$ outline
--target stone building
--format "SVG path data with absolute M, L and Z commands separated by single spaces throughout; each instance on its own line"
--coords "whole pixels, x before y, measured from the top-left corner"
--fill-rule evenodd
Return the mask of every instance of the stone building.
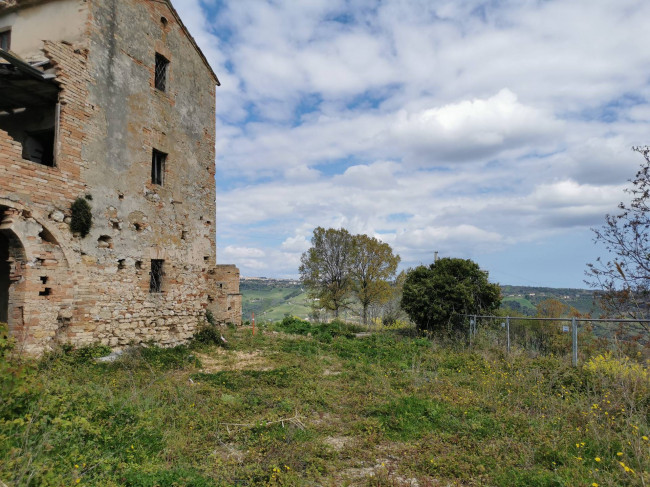
M 115 347 L 150 341 L 167 346 L 188 340 L 210 310 L 218 321 L 240 323 L 239 270 L 233 265 L 217 265 L 215 239 L 215 89 L 220 82 L 168 0 L 0 0 L 0 317 L 25 353 L 39 354 L 59 343 L 78 345 L 101 343 Z M 92 225 L 86 236 L 83 222 L 84 206 L 91 208 Z

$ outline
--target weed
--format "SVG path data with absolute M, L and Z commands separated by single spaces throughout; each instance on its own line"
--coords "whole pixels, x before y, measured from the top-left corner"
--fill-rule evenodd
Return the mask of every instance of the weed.
M 353 337 L 355 328 L 345 324 L 316 325 L 290 318 L 252 335 L 249 329 L 228 330 L 228 349 L 201 343 L 201 357 L 209 358 L 215 369 L 199 370 L 191 347 L 131 349 L 114 363 L 96 363 L 92 358 L 107 351 L 97 348 L 73 350 L 67 346 L 35 363 L 18 361 L 11 353 L 11 344 L 0 332 L 0 395 L 0 478 L 9 485 L 96 485 L 116 486 L 343 485 L 410 485 L 415 478 L 420 485 L 566 486 L 571 485 L 647 485 L 650 481 L 650 435 L 647 369 L 638 361 L 611 355 L 596 357 L 583 367 L 574 368 L 561 356 L 532 356 L 514 351 L 509 356 L 477 341 L 470 350 L 464 341 L 432 340 L 398 330 L 382 330 L 362 339 Z M 256 356 L 256 361 L 237 360 L 247 356 Z

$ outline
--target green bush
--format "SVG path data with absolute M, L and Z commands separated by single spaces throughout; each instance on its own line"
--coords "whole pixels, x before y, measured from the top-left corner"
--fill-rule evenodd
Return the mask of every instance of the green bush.
M 78 233 L 83 238 L 87 236 L 92 226 L 92 213 L 91 208 L 86 199 L 79 197 L 72 203 L 70 210 L 71 210 L 71 216 L 70 229 L 72 233 Z

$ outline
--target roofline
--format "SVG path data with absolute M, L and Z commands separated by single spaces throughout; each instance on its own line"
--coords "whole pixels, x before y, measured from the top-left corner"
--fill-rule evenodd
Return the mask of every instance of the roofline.
M 178 13 L 171 3 L 171 0 L 148 0 L 166 4 L 192 45 L 193 46 L 208 69 L 217 86 L 221 86 L 219 79 L 193 37 L 181 19 Z M 52 0 L 24 0 L 19 3 L 14 0 L 0 0 L 0 13 L 13 11 L 25 6 L 41 3 L 45 3 Z
M 167 4 L 170 10 L 195 49 L 203 61 L 205 65 L 208 69 L 215 81 L 217 86 L 222 86 L 216 74 L 207 59 L 191 34 L 185 25 L 182 21 L 178 13 L 171 3 L 171 0 L 150 0 L 159 2 L 161 1 Z
M 6 60 L 20 71 L 36 79 L 48 81 L 55 78 L 55 74 L 48 74 L 34 67 L 30 64 L 26 62 L 14 53 L 10 51 L 6 51 L 0 48 L 0 58 Z

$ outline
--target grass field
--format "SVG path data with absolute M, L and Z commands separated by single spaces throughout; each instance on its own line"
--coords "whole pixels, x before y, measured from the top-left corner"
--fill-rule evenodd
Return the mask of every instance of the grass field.
M 97 364 L 92 359 L 102 348 L 63 352 L 28 365 L 0 360 L 0 479 L 8 485 L 196 486 L 267 485 L 449 486 L 604 486 L 647 485 L 650 480 L 649 415 L 650 385 L 646 369 L 632 361 L 607 356 L 575 369 L 562 357 L 531 357 L 519 351 L 507 356 L 479 339 L 474 350 L 461 343 L 447 343 L 416 336 L 406 330 L 386 330 L 358 339 L 354 329 L 337 323 L 318 326 L 290 319 L 251 334 L 250 328 L 223 329 L 228 348 L 203 344 L 172 349 L 142 348 L 132 350 L 115 363 Z

